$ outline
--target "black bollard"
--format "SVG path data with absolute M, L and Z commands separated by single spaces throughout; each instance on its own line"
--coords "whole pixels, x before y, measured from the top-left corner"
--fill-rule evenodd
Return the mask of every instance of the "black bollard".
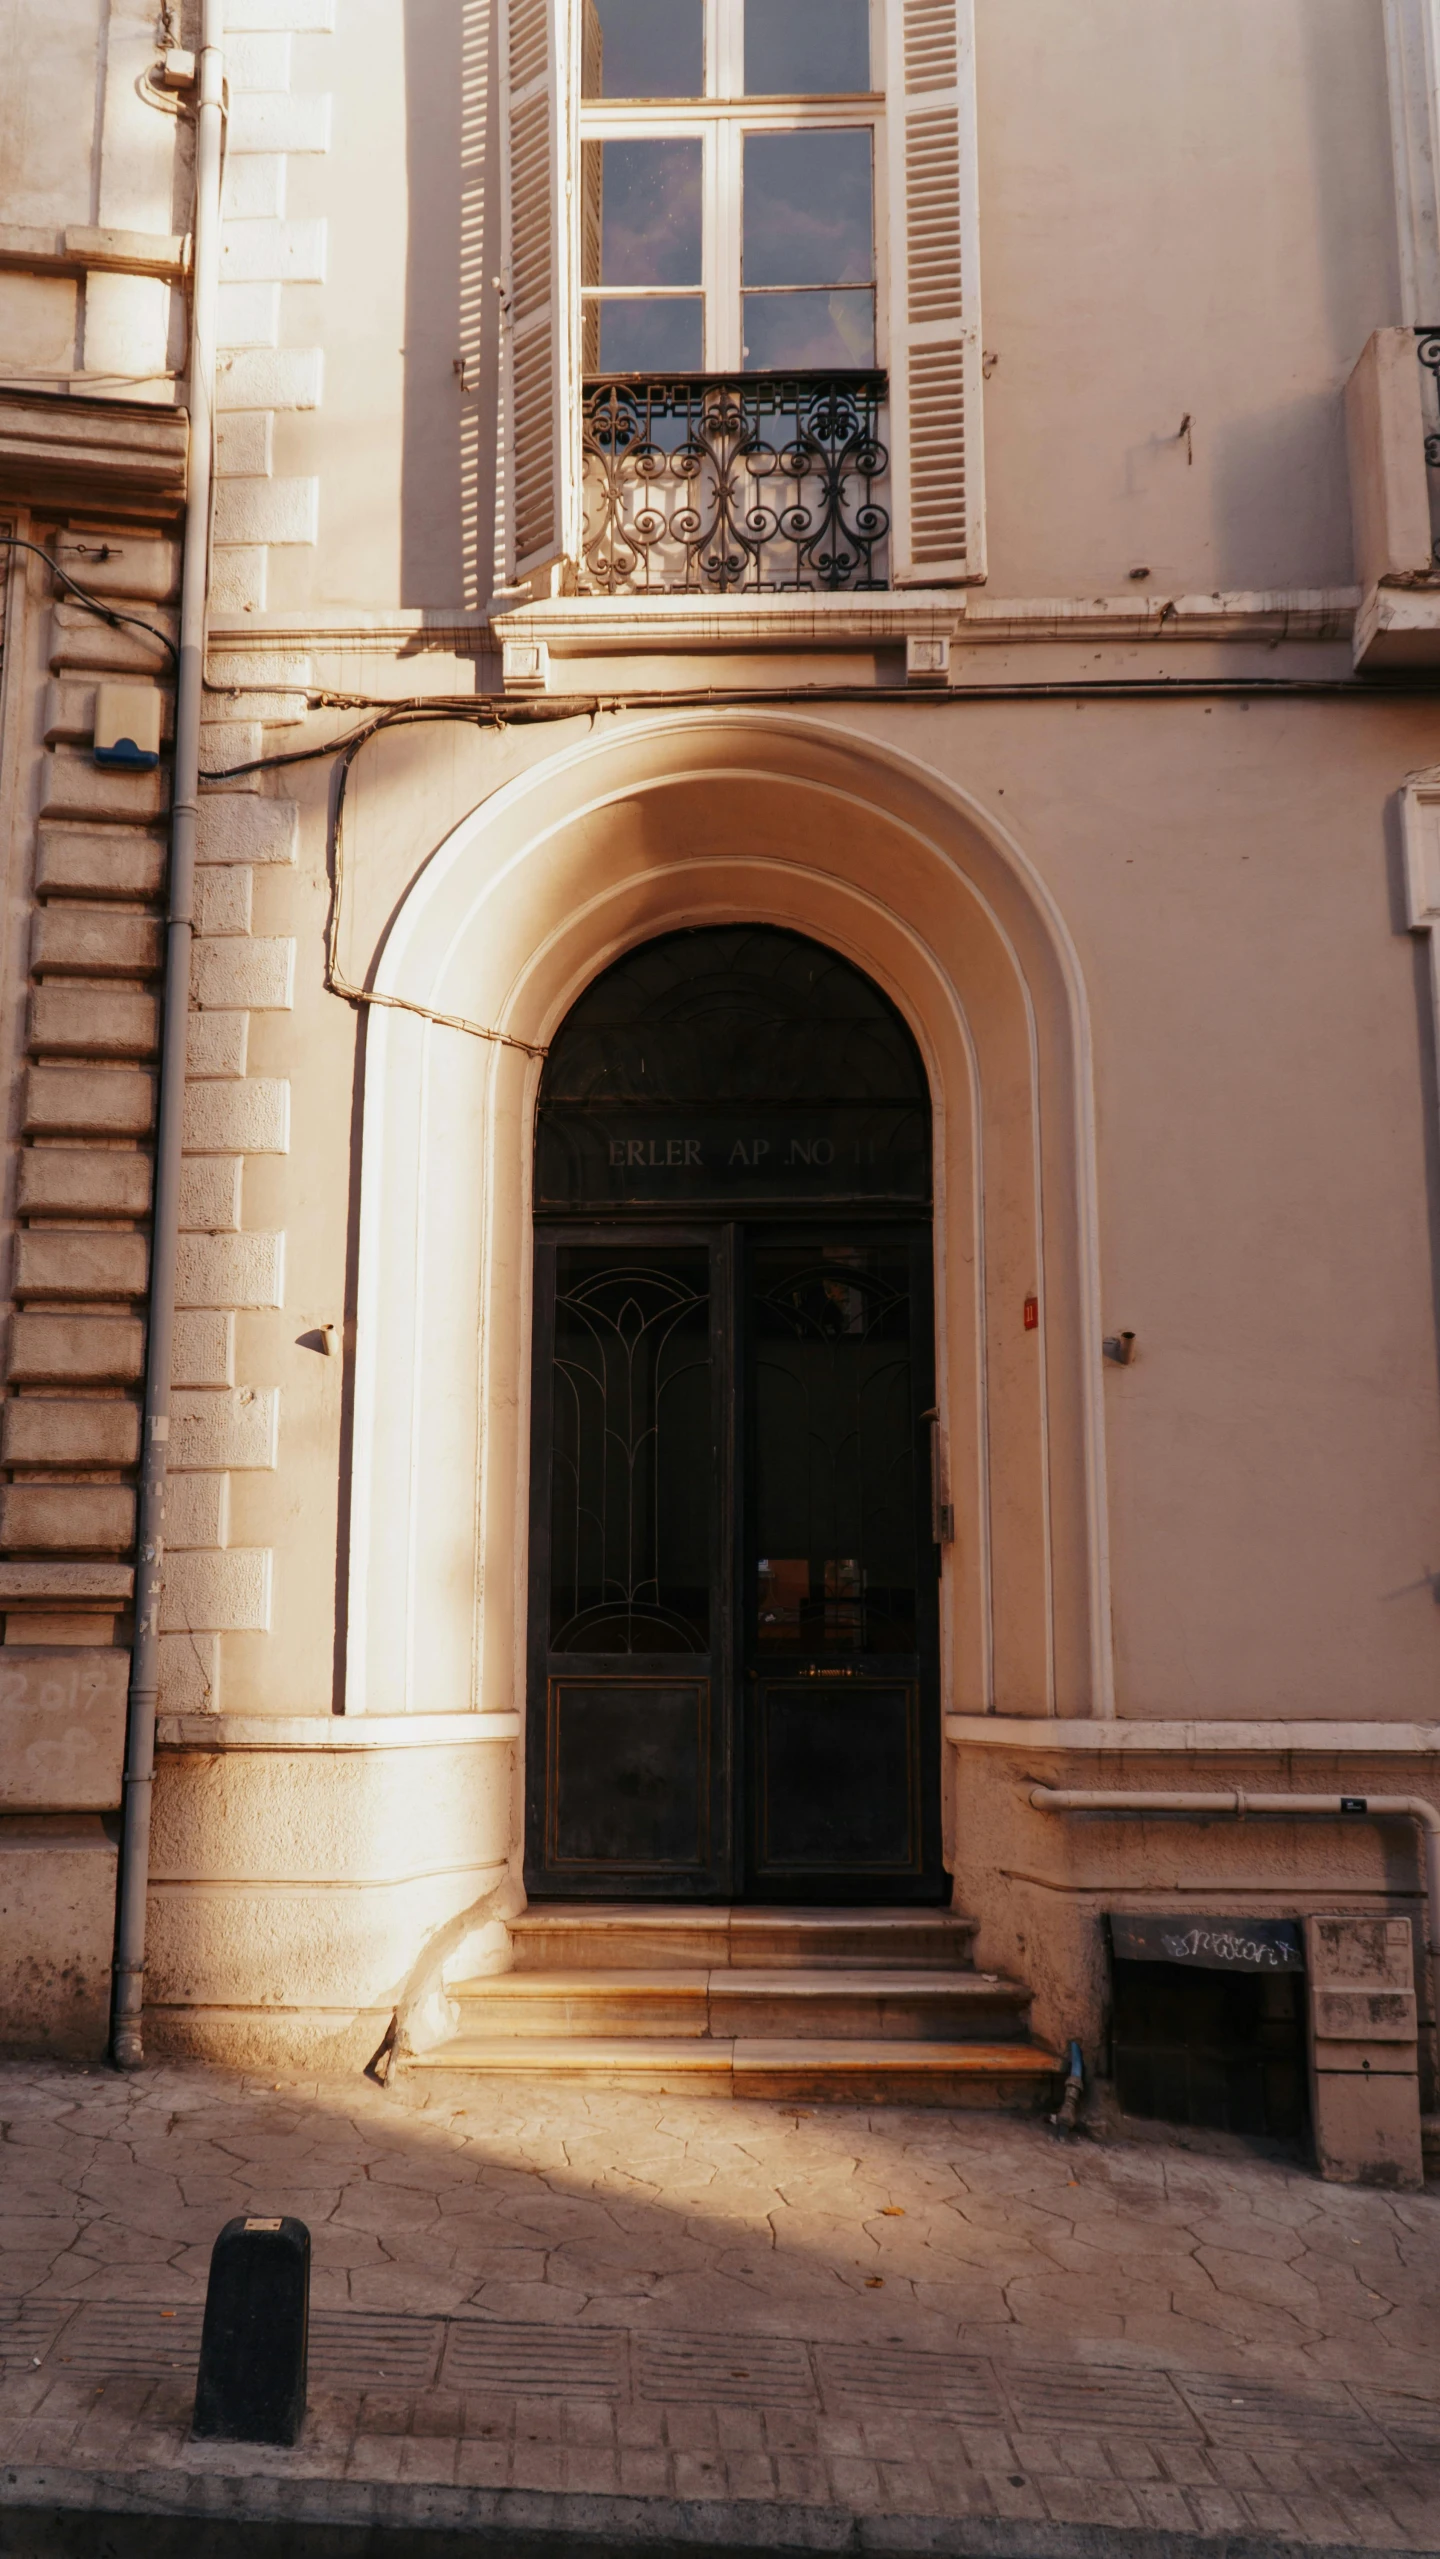
M 203 2324 L 193 2428 L 196 2437 L 293 2446 L 302 2430 L 306 2407 L 310 2249 L 310 2231 L 298 2218 L 249 2216 L 232 2218 L 220 2231 L 212 2251 Z

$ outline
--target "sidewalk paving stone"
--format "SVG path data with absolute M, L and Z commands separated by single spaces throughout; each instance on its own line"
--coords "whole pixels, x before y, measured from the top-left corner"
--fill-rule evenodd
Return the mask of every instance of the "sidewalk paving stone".
M 942 2549 L 944 2523 L 991 2531 L 997 2559 L 1033 2524 L 1057 2559 L 1156 2533 L 1253 2549 L 1440 2550 L 1440 2198 L 1326 2187 L 1296 2163 L 1145 2138 L 1062 2144 L 1035 2122 L 892 2109 L 802 2109 L 514 2084 L 421 2108 L 358 2080 L 273 2084 L 194 2066 L 156 2066 L 129 2080 L 50 2065 L 0 2065 L 0 2463 L 11 2502 L 42 2476 L 65 2498 L 268 2499 L 289 2493 L 318 2517 L 403 2524 L 425 2513 L 570 2530 L 579 2515 L 649 2517 L 643 2531 L 830 2547 L 854 2525 L 893 2550 Z M 188 2427 L 210 2240 L 232 2210 L 262 2207 L 307 2219 L 316 2251 L 309 2421 L 295 2451 L 191 2442 Z

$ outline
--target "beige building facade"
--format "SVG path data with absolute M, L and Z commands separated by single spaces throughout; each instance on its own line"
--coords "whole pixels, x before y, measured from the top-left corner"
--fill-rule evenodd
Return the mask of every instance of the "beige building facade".
M 12 2046 L 99 2056 L 108 2036 L 143 1417 L 169 1419 L 154 1812 L 144 1880 L 146 2049 L 289 2066 L 444 2052 L 463 1982 L 505 1978 L 527 1908 L 952 1907 L 975 1921 L 977 1962 L 1028 1987 L 1038 2044 L 1109 2068 L 1120 1919 L 1412 1922 L 1407 2085 L 1437 2107 L 1424 1808 L 1440 1806 L 1440 1417 L 1436 1399 L 1440 665 L 1440 15 L 1418 0 L 885 0 L 828 15 L 792 0 L 226 0 L 219 260 L 205 285 L 194 146 L 206 30 L 197 11 L 9 0 L 0 147 L 0 455 L 7 1291 L 0 1457 L 3 2002 Z M 543 1624 L 563 1542 L 551 1362 L 581 1275 L 734 1250 L 727 1402 L 675 1443 L 658 1520 L 713 1488 L 710 1634 L 565 1644 Z M 917 1240 L 901 1506 L 925 1512 L 903 1568 L 812 1543 L 785 1584 L 765 1514 L 762 1272 L 803 1247 L 863 1296 L 902 1232 Z M 813 1178 L 817 1150 L 891 1089 L 725 1082 L 727 997 L 650 1118 L 633 1041 L 704 1015 L 604 1009 L 695 956 L 857 991 L 923 1078 L 924 1166 L 910 1188 Z M 166 923 L 168 752 L 199 363 L 214 369 L 205 687 L 168 1417 L 144 1388 Z M 901 1724 L 914 1855 L 868 1848 L 847 1798 L 829 1851 L 765 1864 L 759 1799 L 800 1835 L 853 1743 L 866 1770 L 863 1695 Z M 708 1848 L 664 1846 L 666 1807 L 699 1779 L 633 1721 L 705 1690 Z M 159 761 L 96 763 L 117 685 L 158 694 Z M 585 1106 L 606 1176 L 539 1177 L 536 1131 Z M 1209 1811 L 1055 1806 L 1074 1790 L 1216 1797 Z M 606 1783 L 624 1766 L 659 1827 L 607 1832 Z M 782 1130 L 797 1180 L 782 1196 L 752 1149 Z M 795 993 L 797 1058 L 828 1037 Z

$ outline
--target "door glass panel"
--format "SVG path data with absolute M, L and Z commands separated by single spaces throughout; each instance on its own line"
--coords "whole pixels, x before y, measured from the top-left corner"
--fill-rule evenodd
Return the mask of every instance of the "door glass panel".
M 862 93 L 870 90 L 869 0 L 744 0 L 744 84 L 746 94 L 753 96 L 790 96 Z
M 913 1653 L 917 1642 L 916 1450 L 911 1363 L 910 1259 L 903 1244 L 820 1245 L 757 1248 L 751 1268 L 750 1313 L 754 1362 L 755 1629 L 759 1656 L 774 1661 L 820 1654 Z
M 814 1209 L 828 1201 L 929 1204 L 930 1116 L 922 1067 L 909 1032 L 887 1000 L 835 953 L 776 928 L 744 926 L 685 931 L 641 947 L 603 973 L 582 996 L 552 1044 L 542 1077 L 536 1152 L 536 1205 L 604 1215 L 649 1205 L 671 1212 Z
M 697 98 L 703 93 L 703 0 L 585 0 L 582 48 L 582 92 L 587 97 L 621 98 L 680 97 Z
M 553 1388 L 551 1650 L 571 1654 L 705 1654 L 710 1642 L 714 1478 L 708 1257 L 700 1251 L 631 1253 L 575 1247 L 558 1254 Z

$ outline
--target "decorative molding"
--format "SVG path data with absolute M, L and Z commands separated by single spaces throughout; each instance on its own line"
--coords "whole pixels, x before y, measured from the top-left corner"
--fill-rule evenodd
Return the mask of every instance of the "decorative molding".
M 902 644 L 912 635 L 937 638 L 955 635 L 964 608 L 955 593 L 879 591 L 875 593 L 688 595 L 554 597 L 491 613 L 489 628 L 496 645 L 539 642 L 558 652 L 637 653 L 669 648 L 738 647 L 844 647 Z
M 177 518 L 185 501 L 190 423 L 187 414 L 157 405 L 110 400 L 90 402 L 73 394 L 22 393 L 0 387 L 0 494 L 34 501 L 119 506 L 142 504 L 148 517 Z
M 308 612 L 255 616 L 219 608 L 209 623 L 212 650 L 275 653 L 278 648 L 388 658 L 417 644 L 469 656 L 510 642 L 542 643 L 561 652 L 632 652 L 709 647 L 835 648 L 949 641 L 955 649 L 1028 640 L 1200 640 L 1348 642 L 1361 594 L 1358 589 L 1252 592 L 1182 598 L 1003 599 L 939 590 L 884 591 L 865 595 L 686 597 L 553 599 L 474 610 L 458 605 L 321 615 Z
M 1368 590 L 1354 622 L 1353 659 L 1358 672 L 1377 673 L 1393 667 L 1406 669 L 1440 667 L 1440 587 L 1377 584 Z
M 1440 765 L 1411 776 L 1399 795 L 1408 930 L 1426 935 L 1428 943 L 1433 1062 L 1440 1068 L 1440 936 L 1436 929 L 1440 924 Z
M 1348 588 L 1294 591 L 1239 591 L 1206 595 L 1004 599 L 947 589 L 801 595 L 569 597 L 545 599 L 491 612 L 489 626 L 495 644 L 541 643 L 555 656 L 711 648 L 856 648 L 950 639 L 953 648 L 1032 641 L 1297 641 L 1348 643 L 1361 591 Z
M 1410 776 L 1400 797 L 1408 925 L 1409 930 L 1432 932 L 1440 920 L 1440 765 Z
M 974 594 L 964 600 L 962 621 L 956 635 L 961 642 L 1048 639 L 1198 640 L 1348 642 L 1361 591 L 1356 586 L 1330 589 L 1236 591 L 1171 595 L 1156 593 L 1075 599 L 1022 598 L 1013 600 Z
M 944 1692 L 954 1702 L 1112 1711 L 1096 1187 L 1088 1009 L 1081 966 L 1055 898 L 1015 838 L 933 766 L 792 710 L 703 708 L 621 723 L 563 749 L 490 793 L 419 866 L 368 979 L 378 991 L 544 1042 L 585 984 L 618 952 L 674 927 L 742 916 L 810 932 L 865 967 L 906 1014 L 926 1059 L 936 1110 L 937 1399 L 972 1458 L 953 1491 L 962 1531 L 946 1555 Z M 527 1510 L 524 1379 L 529 1359 L 529 1139 L 539 1070 L 534 1061 L 395 1010 L 373 1017 L 367 1036 L 359 1227 L 346 1696 L 351 1715 L 512 1704 L 523 1675 Z M 1044 1293 L 1035 1362 L 1002 1356 L 1008 1270 Z M 470 1149 L 474 1180 L 454 1183 L 456 1147 Z
M 287 651 L 314 650 L 332 654 L 370 655 L 390 662 L 398 655 L 409 657 L 419 647 L 473 657 L 488 648 L 491 624 L 488 612 L 458 606 L 410 609 L 398 607 L 375 613 L 354 612 L 325 618 L 308 611 L 291 614 L 266 613 L 261 623 L 252 615 L 220 609 L 212 613 L 207 624 L 212 652 L 250 650 L 273 656 L 282 648 Z
M 161 236 L 115 229 L 72 226 L 60 231 L 0 224 L 0 270 L 40 275 L 82 278 L 91 273 L 113 273 L 146 277 L 179 284 L 189 275 L 191 252 L 190 236 Z
M 1325 1755 L 1343 1753 L 1440 1755 L 1440 1724 L 1255 1720 L 1198 1722 L 1120 1718 L 1095 1720 L 953 1715 L 944 1717 L 945 1740 L 953 1746 L 1028 1751 L 1061 1751 L 1127 1757 L 1159 1755 Z

